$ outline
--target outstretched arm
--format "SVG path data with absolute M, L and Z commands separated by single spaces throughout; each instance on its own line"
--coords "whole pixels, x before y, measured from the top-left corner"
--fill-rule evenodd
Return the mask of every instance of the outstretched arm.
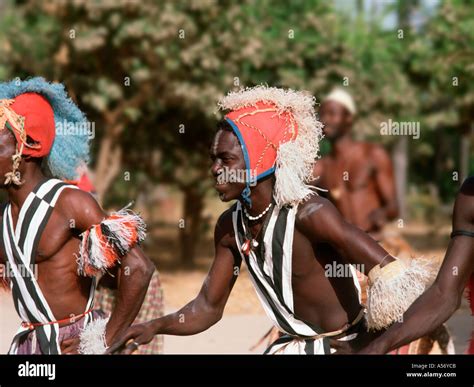
M 469 236 L 456 236 L 450 241 L 445 258 L 434 284 L 422 295 L 416 300 L 403 316 L 402 321 L 394 324 L 382 335 L 359 353 L 386 353 L 425 335 L 430 333 L 444 322 L 458 309 L 464 289 L 474 270 L 474 238 Z M 453 230 L 459 230 L 474 231 L 474 177 L 464 183 L 455 203 L 453 221 Z
M 134 342 L 125 349 L 124 353 L 131 353 L 139 345 L 149 343 L 155 334 L 186 335 L 191 335 L 199 333 L 209 328 L 221 319 L 227 301 L 238 275 L 240 266 L 240 258 L 236 258 L 233 253 L 233 238 L 231 234 L 230 213 L 226 212 L 218 221 L 215 231 L 215 259 L 198 295 L 192 301 L 176 312 L 143 324 L 133 326 L 113 344 L 108 353 L 117 351 L 130 340 Z
M 462 295 L 470 274 L 473 269 L 472 256 L 469 263 L 468 255 L 472 255 L 473 247 L 472 237 L 457 237 L 449 244 L 447 255 L 434 284 L 424 293 L 420 296 L 404 314 L 400 322 L 394 323 L 389 329 L 360 352 L 367 354 L 383 354 L 409 343 L 418 338 L 428 334 L 445 322 L 459 307 Z
M 141 307 L 151 278 L 155 268 L 151 261 L 137 245 L 120 257 L 121 262 L 118 271 L 118 283 L 117 300 L 106 327 L 106 344 L 112 343 L 114 339 L 133 323 Z M 76 230 L 81 233 L 102 222 L 107 215 L 100 207 L 94 198 L 88 193 L 78 190 L 68 190 L 60 197 L 61 203 L 61 207 L 66 210 L 70 219 L 74 219 Z

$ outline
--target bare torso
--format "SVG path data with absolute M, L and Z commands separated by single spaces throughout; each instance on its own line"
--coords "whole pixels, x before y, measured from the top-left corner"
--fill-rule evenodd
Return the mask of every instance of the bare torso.
M 326 275 L 325 265 L 332 265 L 334 261 L 343 262 L 343 260 L 332 247 L 324 243 L 312 243 L 309 239 L 298 227 L 298 219 L 296 221 L 293 243 L 292 268 L 292 284 L 295 314 L 299 319 L 321 327 L 326 332 L 337 330 L 355 319 L 361 308 L 356 288 L 352 277 L 331 278 Z M 228 242 L 233 251 L 235 257 L 239 257 L 238 248 L 236 244 L 229 213 L 227 219 L 223 221 L 229 231 Z M 262 222 L 251 227 L 252 234 L 256 235 L 262 226 Z M 260 244 L 262 236 L 260 236 Z
M 316 163 L 315 172 L 315 176 L 319 176 L 316 185 L 329 191 L 328 197 L 338 209 L 346 220 L 363 230 L 369 232 L 375 232 L 380 231 L 378 226 L 371 221 L 370 214 L 384 205 L 378 186 L 376 178 L 377 168 L 377 161 L 372 157 L 373 145 L 368 143 L 355 142 L 351 148 L 351 152 L 340 156 L 329 155 L 323 158 Z
M 333 331 L 341 328 L 345 324 L 354 320 L 361 308 L 353 279 L 346 277 L 339 278 L 327 276 L 325 266 L 332 265 L 334 261 L 343 262 L 336 251 L 329 245 L 321 243 L 311 243 L 306 236 L 296 229 L 294 237 L 293 248 L 292 279 L 295 310 L 295 314 L 304 320 L 320 326 L 326 331 Z
M 70 189 L 65 189 L 62 193 L 42 234 L 39 242 L 35 268 L 38 284 L 57 321 L 82 314 L 85 310 L 89 295 L 91 283 L 91 278 L 78 276 L 76 258 L 79 251 L 79 236 L 71 226 L 72 222 L 69 218 L 63 198 Z M 18 210 L 12 209 L 13 224 L 15 227 L 18 219 Z M 68 325 L 68 321 L 59 325 Z

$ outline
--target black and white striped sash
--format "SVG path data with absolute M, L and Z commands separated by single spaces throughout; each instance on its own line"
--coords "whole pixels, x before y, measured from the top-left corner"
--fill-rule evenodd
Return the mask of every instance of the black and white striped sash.
M 256 292 L 267 315 L 278 328 L 289 336 L 303 338 L 310 338 L 325 332 L 316 325 L 302 320 L 295 315 L 292 282 L 292 266 L 293 244 L 295 220 L 298 206 L 279 208 L 275 206 L 265 224 L 263 232 L 263 244 L 257 249 L 250 252 L 248 256 L 242 253 L 241 248 L 246 238 L 246 230 L 241 203 L 237 202 L 232 215 L 234 231 L 237 245 L 242 258 L 246 263 Z M 353 276 L 357 288 L 359 288 L 354 269 Z
M 246 262 L 250 275 L 251 280 L 264 309 L 267 315 L 280 330 L 292 336 L 302 336 L 311 337 L 323 332 L 316 327 L 312 327 L 294 316 L 292 282 L 292 248 L 296 207 L 290 208 L 286 207 L 280 208 L 274 207 L 271 213 L 263 235 L 263 244 L 258 252 L 252 250 L 248 256 L 242 253 L 241 247 L 245 240 L 245 225 L 241 203 L 238 202 L 233 213 L 233 222 L 236 242 L 243 260 Z
M 11 285 L 13 298 L 16 310 L 23 321 L 35 324 L 46 324 L 35 327 L 35 332 L 42 354 L 60 354 L 60 348 L 58 340 L 59 330 L 59 324 L 47 324 L 56 320 L 41 290 L 35 277 L 35 261 L 39 241 L 61 193 L 65 188 L 78 188 L 56 179 L 49 179 L 39 184 L 28 196 L 20 210 L 16 227 L 13 226 L 11 207 L 10 203 L 6 206 L 3 213 L 2 230 L 2 246 L 9 263 L 11 274 Z M 23 326 L 17 331 L 8 353 L 13 354 L 17 353 L 20 339 L 31 330 Z M 95 280 L 93 282 L 87 307 L 88 311 L 92 306 L 95 287 Z M 88 313 L 85 318 L 90 318 Z

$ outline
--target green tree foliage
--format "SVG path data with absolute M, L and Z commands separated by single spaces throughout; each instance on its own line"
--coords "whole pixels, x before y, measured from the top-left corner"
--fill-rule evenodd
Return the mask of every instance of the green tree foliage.
M 359 12 L 346 13 L 334 8 L 334 3 L 309 0 L 285 2 L 243 0 L 238 3 L 229 0 L 171 1 L 84 0 L 43 2 L 38 0 L 7 1 L 0 4 L 0 75 L 1 79 L 39 75 L 65 83 L 73 96 L 96 125 L 96 139 L 92 142 L 98 194 L 106 204 L 123 202 L 122 193 L 137 191 L 150 184 L 163 183 L 172 184 L 184 193 L 183 216 L 186 225 L 181 234 L 182 261 L 192 260 L 197 242 L 205 226 L 202 217 L 205 195 L 210 192 L 208 149 L 220 114 L 216 109 L 216 101 L 229 90 L 261 83 L 307 90 L 319 100 L 334 86 L 347 86 L 355 98 L 359 112 L 356 135 L 370 137 L 392 146 L 398 139 L 379 135 L 380 123 L 387 120 L 421 120 L 427 114 L 426 125 L 433 133 L 445 124 L 465 128 L 472 120 L 472 11 L 462 0 L 444 4 L 434 18 L 420 31 L 407 29 L 401 39 L 396 28 L 388 28 L 376 17 L 369 17 L 363 10 L 363 2 L 359 0 Z M 437 136 L 428 134 L 410 145 L 410 155 L 434 158 Z M 429 163 L 409 175 L 416 182 L 430 181 Z M 453 89 L 448 82 L 459 73 L 459 86 Z M 122 179 L 123 171 L 131 171 L 132 185 Z M 444 138 L 454 141 L 455 129 Z M 387 5 L 382 12 L 389 13 L 397 11 Z

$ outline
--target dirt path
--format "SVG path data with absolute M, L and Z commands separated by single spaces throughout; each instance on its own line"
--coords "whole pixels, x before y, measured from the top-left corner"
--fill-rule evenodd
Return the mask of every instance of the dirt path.
M 0 354 L 4 354 L 8 351 L 12 338 L 19 327 L 20 321 L 14 308 L 13 302 L 12 301 L 11 294 L 1 291 L 0 292 Z
M 258 301 L 247 295 L 247 299 L 242 299 L 242 291 L 246 289 L 248 278 L 242 278 L 242 284 L 236 288 L 237 292 L 232 295 L 227 309 L 222 320 L 209 330 L 197 335 L 184 337 L 170 336 L 165 337 L 165 354 L 261 354 L 265 349 L 263 345 L 251 353 L 250 347 L 256 343 L 267 331 L 270 327 L 270 322 L 266 316 L 258 311 L 257 305 L 253 304 Z M 0 293 L 0 355 L 7 352 L 12 338 L 20 323 L 13 306 L 10 294 Z M 457 353 L 464 353 L 467 347 L 470 334 L 474 326 L 474 319 L 470 315 L 467 303 L 463 302 L 461 307 L 448 322 L 448 326 L 453 338 Z M 164 274 L 165 292 L 169 294 L 169 298 L 176 300 L 182 297 L 187 300 L 191 299 L 195 292 L 200 287 L 202 274 L 190 273 L 186 275 L 182 273 L 177 277 Z M 172 289 L 176 289 L 175 285 L 178 281 L 184 284 L 188 284 L 184 295 L 172 297 Z M 182 304 L 167 307 L 166 313 L 177 310 Z M 239 312 L 239 309 L 252 310 L 253 308 L 257 309 L 252 313 Z M 190 286 L 189 276 L 199 280 Z
M 244 264 L 242 270 L 227 304 L 223 320 L 207 331 L 197 335 L 184 337 L 169 336 L 165 338 L 165 353 L 174 354 L 184 353 L 203 354 L 262 353 L 265 348 L 261 347 L 254 352 L 249 351 L 250 347 L 254 344 L 267 332 L 271 325 L 270 321 L 264 314 L 249 278 Z M 199 291 L 211 261 L 206 259 L 198 270 L 164 270 L 160 272 L 162 281 L 167 312 L 175 311 L 194 298 Z M 13 306 L 10 293 L 0 292 L 0 353 L 6 353 L 8 349 L 12 338 L 20 323 Z M 457 353 L 464 353 L 467 347 L 469 338 L 474 326 L 474 319 L 471 315 L 465 300 L 461 307 L 448 322 L 448 326 L 454 341 Z M 433 246 L 428 249 L 424 246 L 420 249 L 425 256 L 438 256 L 443 254 L 443 250 Z

